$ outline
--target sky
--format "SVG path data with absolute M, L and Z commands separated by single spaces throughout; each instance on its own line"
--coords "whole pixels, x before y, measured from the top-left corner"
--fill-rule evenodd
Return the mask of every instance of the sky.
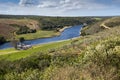
M 0 0 L 0 14 L 4 14 L 17 15 L 33 15 L 50 16 L 113 16 L 120 15 L 120 0 Z

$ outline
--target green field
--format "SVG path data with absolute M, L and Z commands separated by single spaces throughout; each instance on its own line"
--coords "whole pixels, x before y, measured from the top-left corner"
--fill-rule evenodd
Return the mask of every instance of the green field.
M 31 55 L 33 55 L 37 53 L 38 52 L 42 52 L 46 53 L 50 50 L 52 49 L 56 49 L 68 44 L 69 43 L 70 45 L 71 40 L 67 40 L 69 41 L 65 41 L 59 42 L 51 43 L 40 45 L 33 46 L 33 48 L 27 50 L 23 50 L 19 51 L 12 48 L 10 49 L 0 50 L 0 60 L 3 59 L 12 61 L 15 60 L 27 57 Z
M 18 39 L 22 37 L 26 38 L 24 39 L 27 40 L 36 39 L 41 38 L 45 38 L 59 35 L 61 34 L 59 32 L 51 31 L 38 30 L 36 33 L 32 33 L 19 35 L 16 35 L 17 40 Z

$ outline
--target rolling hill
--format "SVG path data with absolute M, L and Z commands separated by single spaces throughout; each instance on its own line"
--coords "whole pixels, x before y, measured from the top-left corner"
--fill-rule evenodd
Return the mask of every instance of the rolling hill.
M 109 29 L 113 27 L 120 27 L 120 17 L 111 17 L 113 18 L 105 19 L 103 20 L 98 22 L 95 24 L 89 25 L 83 28 L 81 32 L 82 35 L 91 35 L 95 33 L 97 33 L 106 29 Z
M 14 33 L 15 32 L 21 27 L 19 26 L 25 26 L 31 29 L 34 29 L 39 30 L 40 26 L 39 28 L 38 21 L 34 20 L 26 19 L 0 19 L 0 35 L 3 36 L 8 40 L 9 40 L 13 37 L 15 36 Z

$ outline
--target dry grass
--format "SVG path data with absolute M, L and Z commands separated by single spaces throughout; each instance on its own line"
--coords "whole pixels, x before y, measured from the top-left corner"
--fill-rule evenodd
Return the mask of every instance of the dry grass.
M 30 28 L 31 29 L 35 29 L 39 30 L 39 25 L 38 21 L 29 19 L 0 19 L 0 35 L 4 36 L 7 40 L 9 40 L 15 36 L 13 35 L 14 33 L 17 29 L 18 28 L 10 25 L 16 24 L 14 25 L 25 26 L 26 26 Z
M 12 24 L 16 24 L 22 26 L 26 25 L 28 27 L 32 29 L 39 29 L 38 21 L 29 19 L 0 19 L 0 23 L 7 24 L 8 25 Z
M 13 33 L 16 29 L 15 28 L 5 24 L 1 24 L 0 22 L 0 35 L 4 36 L 5 38 L 10 39 L 13 35 Z

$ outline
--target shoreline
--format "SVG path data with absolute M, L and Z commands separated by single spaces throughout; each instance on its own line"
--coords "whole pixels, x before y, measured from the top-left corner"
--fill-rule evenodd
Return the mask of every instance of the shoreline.
M 57 32 L 53 35 L 49 37 L 43 37 L 34 39 L 24 40 L 27 41 L 39 39 L 43 39 L 55 37 L 62 35 L 61 34 L 65 29 L 73 27 L 74 26 L 66 26 L 64 27 Z
M 77 36 L 79 37 L 76 37 L 69 39 L 57 41 L 50 42 L 38 44 L 32 45 L 33 46 L 38 46 L 48 44 L 61 42 L 66 41 L 77 39 L 81 37 L 82 36 Z M 12 49 L 14 47 L 10 47 L 12 48 L 0 49 L 1 50 Z
M 59 31 L 60 33 L 64 31 L 66 29 L 71 27 L 73 26 L 65 26 L 61 29 L 59 29 Z
M 67 39 L 65 40 L 55 41 L 44 43 L 39 44 L 35 44 L 32 46 L 39 45 L 46 44 L 50 43 L 59 42 L 70 40 L 71 39 Z M 60 29 L 60 33 L 59 31 L 60 34 L 56 36 L 58 36 L 60 36 L 63 31 L 68 28 L 71 28 L 73 26 L 65 26 L 64 28 Z M 37 39 L 43 39 L 55 37 L 55 36 L 51 36 L 53 37 L 40 38 Z M 70 38 L 73 39 L 80 37 L 79 35 L 78 37 Z M 0 49 L 1 50 L 9 49 L 10 48 L 6 48 L 4 49 Z M 31 39 L 34 40 L 38 40 L 36 39 Z M 24 40 L 27 41 L 31 41 L 29 40 Z M 79 34 L 80 34 L 80 33 L 79 32 Z M 5 42 L 5 44 L 6 44 L 6 43 Z M 12 47 L 11 46 L 11 48 L 12 48 Z
M 28 41 L 38 39 L 43 39 L 55 37 L 60 36 L 63 31 L 68 28 L 73 27 L 71 26 L 66 26 L 64 27 L 57 32 L 53 35 L 48 37 L 43 37 L 32 39 L 27 39 L 24 41 Z M 1 44 L 3 45 L 12 41 L 7 41 L 3 44 Z M 0 46 L 1 46 L 1 45 L 0 45 Z

